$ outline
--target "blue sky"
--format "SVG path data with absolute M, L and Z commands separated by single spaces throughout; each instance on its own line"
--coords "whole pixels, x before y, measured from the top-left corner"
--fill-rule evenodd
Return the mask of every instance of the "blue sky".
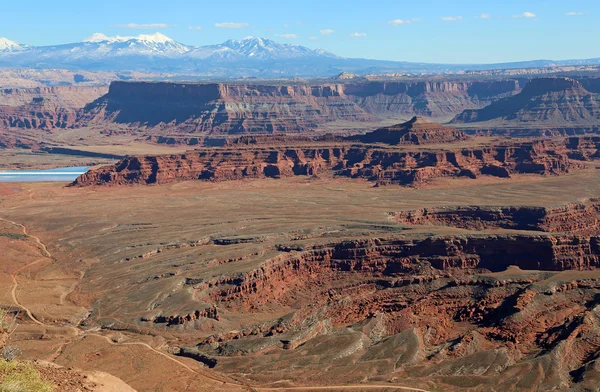
M 231 38 L 238 39 L 248 36 L 260 36 L 278 41 L 325 49 L 342 56 L 408 61 L 448 63 L 486 63 L 538 59 L 563 59 L 600 57 L 600 46 L 597 39 L 600 34 L 600 1 L 596 0 L 422 0 L 418 1 L 392 0 L 365 1 L 349 0 L 278 0 L 209 0 L 182 1 L 172 0 L 103 0 L 99 1 L 73 0 L 49 0 L 16 1 L 4 0 L 0 17 L 0 36 L 25 44 L 44 45 L 79 41 L 96 32 L 112 35 L 135 35 L 158 31 L 180 42 L 191 45 L 201 45 L 219 43 Z

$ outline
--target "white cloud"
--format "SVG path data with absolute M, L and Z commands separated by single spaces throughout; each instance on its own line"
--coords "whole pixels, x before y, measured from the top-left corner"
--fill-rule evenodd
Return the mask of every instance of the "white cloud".
M 188 30 L 203 30 L 203 27 L 201 26 L 188 26 Z
M 320 33 L 324 35 L 330 35 L 334 33 L 335 31 L 336 30 L 328 29 L 323 29 L 325 30 L 320 30 Z
M 348 36 L 355 37 L 366 37 L 367 35 L 367 33 L 362 33 L 356 32 L 351 34 Z
M 226 22 L 222 22 L 224 23 L 215 23 L 214 26 L 218 28 L 226 28 L 235 29 L 248 27 L 249 25 L 250 24 L 246 23 Z
M 524 12 L 523 14 L 517 15 L 512 16 L 515 18 L 536 18 L 536 14 L 531 12 Z
M 295 39 L 299 37 L 295 34 L 282 34 L 278 36 L 285 39 Z
M 314 40 L 312 41 L 317 40 L 318 40 L 318 37 L 314 36 L 312 36 L 308 38 L 310 39 L 308 40 Z
M 285 28 L 288 28 L 290 26 L 287 24 L 283 24 L 284 29 Z
M 387 22 L 389 23 L 387 24 L 394 25 L 398 25 L 411 24 L 412 22 L 411 20 L 397 19 Z
M 566 16 L 580 16 L 585 15 L 588 13 L 584 12 L 568 12 L 567 11 Z
M 115 28 L 119 28 L 140 29 L 163 29 L 171 27 L 170 25 L 162 23 L 146 24 L 127 23 L 129 24 L 121 24 L 111 25 L 108 27 Z
M 441 20 L 446 21 L 458 21 L 463 20 L 463 17 L 461 16 L 447 16 L 445 17 L 441 17 Z
M 479 15 L 478 18 L 483 19 L 491 19 L 491 15 L 484 13 L 483 13 Z

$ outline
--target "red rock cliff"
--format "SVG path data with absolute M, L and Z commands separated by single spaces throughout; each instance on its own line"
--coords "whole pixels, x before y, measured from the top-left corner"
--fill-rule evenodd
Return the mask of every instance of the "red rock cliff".
M 404 150 L 364 145 L 321 146 L 280 148 L 261 147 L 244 149 L 227 147 L 217 148 L 208 148 L 176 155 L 129 157 L 114 165 L 93 170 L 79 177 L 74 184 L 80 186 L 98 185 L 143 184 L 165 183 L 186 180 L 207 180 L 218 181 L 251 178 L 275 178 L 299 175 L 335 175 L 366 179 L 380 183 L 392 183 L 406 185 L 416 185 L 434 178 L 464 176 L 473 178 L 483 175 L 507 177 L 514 173 L 559 174 L 583 167 L 580 163 L 572 161 L 568 158 L 569 149 L 563 144 L 546 141 L 503 146 L 434 151 Z
M 512 94 L 518 90 L 518 83 L 514 81 L 498 81 L 470 82 L 365 82 L 358 84 L 285 85 L 237 84 L 224 84 L 113 82 L 107 95 L 86 107 L 86 112 L 80 119 L 84 122 L 114 121 L 135 126 L 157 127 L 169 125 L 184 133 L 269 133 L 310 131 L 322 123 L 339 120 L 362 121 L 370 120 L 372 114 L 418 114 L 430 116 L 442 116 L 459 112 L 467 108 L 480 108 L 500 97 Z

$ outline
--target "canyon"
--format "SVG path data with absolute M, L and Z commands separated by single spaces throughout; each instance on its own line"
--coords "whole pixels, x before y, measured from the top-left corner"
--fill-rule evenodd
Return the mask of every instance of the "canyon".
M 445 121 L 454 117 L 453 125 L 470 134 L 516 135 L 520 137 L 595 133 L 596 97 L 600 89 L 598 79 L 591 77 L 516 78 L 480 79 L 464 77 L 433 80 L 415 78 L 391 80 L 349 79 L 310 82 L 301 80 L 287 83 L 243 82 L 221 83 L 113 81 L 110 86 L 83 85 L 4 89 L 0 97 L 0 129 L 11 129 L 20 136 L 18 129 L 60 130 L 66 128 L 80 129 L 97 127 L 105 132 L 121 132 L 159 143 L 197 145 L 206 138 L 240 134 L 293 134 L 320 135 L 334 133 L 349 134 L 364 133 L 377 128 L 376 123 L 416 115 Z M 139 75 L 121 76 L 135 80 Z M 43 134 L 43 138 L 52 139 L 52 135 Z
M 73 183 L 0 183 L 0 307 L 18 328 L 1 343 L 20 347 L 24 360 L 43 359 L 79 375 L 93 370 L 117 377 L 120 387 L 144 391 L 402 390 L 435 391 L 596 391 L 600 377 L 600 172 L 597 161 L 600 156 L 596 102 L 600 87 L 597 77 L 487 78 L 480 75 L 391 80 L 342 75 L 337 80 L 235 81 L 209 83 L 116 81 L 109 86 L 51 86 L 0 90 L 0 147 L 18 168 L 102 159 Z
M 379 187 L 347 177 L 304 176 L 248 181 L 177 181 L 156 186 L 66 187 L 61 184 L 0 185 L 3 196 L 2 217 L 32 227 L 64 270 L 66 282 L 53 263 L 36 266 L 33 275 L 18 274 L 19 284 L 38 288 L 24 291 L 17 297 L 41 321 L 76 320 L 83 337 L 72 337 L 54 361 L 64 366 L 92 367 L 115 374 L 138 390 L 150 390 L 149 381 L 166 376 L 161 369 L 140 378 L 129 365 L 110 366 L 114 350 L 127 359 L 123 344 L 142 341 L 204 373 L 192 377 L 221 376 L 230 388 L 246 384 L 259 391 L 349 385 L 378 390 L 377 385 L 460 391 L 544 390 L 550 388 L 582 390 L 597 383 L 595 354 L 600 348 L 597 335 L 600 246 L 597 200 L 576 201 L 600 190 L 599 172 L 593 168 L 583 168 L 558 176 L 515 175 L 509 179 L 455 179 L 456 184 L 440 183 L 429 188 Z M 47 353 L 61 342 L 60 334 L 47 335 L 41 342 L 27 343 L 33 326 L 22 320 L 27 328 L 18 333 L 14 342 L 31 348 L 43 343 Z M 27 239 L 0 237 L 12 257 L 40 258 L 23 250 Z M 59 302 L 58 294 L 41 300 L 37 293 L 55 286 L 76 289 L 63 298 L 68 307 L 50 305 Z M 466 210 L 494 211 L 493 205 L 504 206 L 488 222 L 481 212 L 472 223 L 459 213 Z M 408 220 L 392 210 L 433 217 L 432 222 Z M 443 202 L 454 215 L 434 219 Z M 91 334 L 100 334 L 117 343 L 109 348 Z M 186 390 L 173 376 L 168 380 L 175 390 Z M 137 353 L 142 362 L 149 361 L 153 352 Z M 4 225 L 3 232 L 16 232 L 14 226 Z M 590 154 L 591 143 L 578 141 Z M 537 221 L 522 216 L 535 213 Z M 289 376 L 282 383 L 281 372 Z

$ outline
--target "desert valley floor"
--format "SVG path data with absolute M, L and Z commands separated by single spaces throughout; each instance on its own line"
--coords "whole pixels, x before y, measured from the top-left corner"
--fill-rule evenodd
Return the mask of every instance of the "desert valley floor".
M 2 274 L 3 302 L 23 309 L 23 322 L 12 338 L 28 357 L 49 360 L 68 367 L 101 370 L 117 376 L 138 390 L 279 390 L 294 386 L 359 385 L 411 386 L 427 390 L 446 390 L 452 387 L 470 387 L 474 390 L 504 390 L 520 383 L 525 386 L 554 381 L 552 367 L 568 366 L 569 358 L 561 358 L 559 363 L 545 364 L 558 348 L 535 348 L 517 355 L 518 349 L 499 349 L 486 335 L 490 329 L 466 314 L 463 320 L 451 319 L 440 307 L 438 292 L 457 290 L 451 283 L 461 279 L 472 297 L 450 305 L 465 312 L 486 312 L 474 303 L 476 297 L 490 297 L 488 306 L 498 308 L 525 295 L 529 304 L 520 312 L 536 312 L 535 325 L 520 325 L 517 316 L 499 323 L 522 339 L 537 330 L 578 317 L 596 319 L 594 309 L 585 310 L 580 302 L 586 288 L 576 288 L 577 295 L 555 290 L 582 282 L 600 282 L 597 271 L 547 272 L 511 268 L 477 273 L 413 271 L 405 276 L 422 276 L 418 281 L 401 283 L 397 299 L 389 297 L 394 287 L 377 268 L 386 244 L 429 238 L 459 239 L 492 236 L 544 236 L 548 234 L 499 229 L 470 230 L 439 226 L 413 227 L 392 222 L 390 212 L 461 204 L 493 206 L 549 206 L 580 202 L 600 191 L 600 172 L 594 168 L 563 176 L 538 177 L 525 175 L 510 179 L 446 179 L 423 189 L 376 187 L 362 180 L 297 178 L 211 183 L 193 181 L 143 188 L 137 186 L 80 188 L 48 183 L 0 183 L 3 262 Z M 351 242 L 377 241 L 360 257 L 372 266 L 320 273 L 295 265 L 296 276 L 286 276 L 286 271 L 269 271 L 268 263 Z M 211 347 L 202 358 L 216 358 L 215 373 L 191 358 L 169 355 L 187 349 L 193 359 L 196 344 L 207 339 L 233 352 L 217 357 Z M 419 316 L 411 321 L 422 327 L 387 336 L 392 329 L 403 330 L 392 315 L 419 306 Z M 257 290 L 227 291 L 243 274 L 259 270 Z M 558 315 L 548 301 L 571 302 Z M 527 376 L 519 378 L 509 369 L 528 366 Z M 291 351 L 283 346 L 296 339 L 302 342 Z M 417 291 L 421 292 L 420 304 L 410 304 Z M 471 377 L 456 377 L 456 366 Z M 433 371 L 443 358 L 451 364 Z M 224 287 L 217 294 L 207 282 Z M 412 371 L 401 369 L 397 361 L 401 361 Z M 420 373 L 428 377 L 410 377 Z

